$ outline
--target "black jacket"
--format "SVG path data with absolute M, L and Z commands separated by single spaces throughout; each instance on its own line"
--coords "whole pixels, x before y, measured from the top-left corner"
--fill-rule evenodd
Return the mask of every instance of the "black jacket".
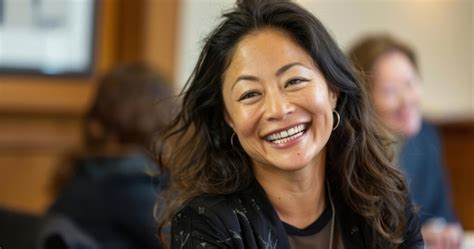
M 259 184 L 255 182 L 247 190 L 237 193 L 224 196 L 196 198 L 177 213 L 172 220 L 172 231 L 171 248 L 237 248 L 290 249 L 288 238 L 283 225 Z M 336 215 L 336 219 L 340 225 L 345 249 L 358 248 L 373 248 L 373 231 L 362 218 L 345 206 L 342 201 L 333 193 Z M 423 242 L 420 232 L 420 225 L 418 219 L 411 208 L 407 208 L 407 228 L 404 242 L 399 248 L 423 248 Z
M 152 160 L 142 154 L 135 153 L 117 157 L 98 157 L 82 160 L 73 180 L 64 190 L 48 211 L 51 214 L 61 214 L 71 219 L 78 227 L 96 240 L 102 248 L 123 249 L 157 249 L 162 248 L 156 235 L 157 231 L 153 214 L 153 208 L 165 180 L 163 177 L 153 177 L 146 173 L 156 168 Z

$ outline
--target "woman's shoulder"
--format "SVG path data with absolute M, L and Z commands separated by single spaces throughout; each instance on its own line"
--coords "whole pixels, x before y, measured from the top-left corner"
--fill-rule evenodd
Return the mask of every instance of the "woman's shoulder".
M 192 210 L 201 210 L 204 208 L 218 212 L 223 212 L 234 211 L 240 209 L 244 209 L 245 212 L 250 212 L 252 207 L 259 209 L 262 204 L 263 206 L 266 202 L 266 198 L 264 194 L 256 184 L 252 184 L 244 189 L 227 194 L 211 195 L 203 195 L 195 198 L 188 202 L 185 208 Z
M 269 219 L 264 213 L 273 213 L 267 207 L 266 200 L 258 188 L 252 186 L 244 190 L 228 194 L 216 195 L 206 195 L 194 198 L 180 209 L 176 214 L 173 221 L 177 222 L 180 220 L 189 220 L 195 222 L 200 221 L 210 221 L 214 224 L 218 223 L 229 228 L 239 224 L 246 224 L 250 225 L 252 221 Z
M 172 241 L 177 247 L 181 247 L 190 243 L 198 246 L 203 243 L 206 244 L 212 244 L 219 248 L 262 248 L 261 243 L 274 243 L 274 239 L 279 237 L 278 234 L 284 234 L 283 226 L 275 227 L 278 224 L 275 212 L 271 209 L 267 209 L 265 197 L 256 189 L 251 189 L 244 191 L 239 191 L 231 194 L 212 196 L 203 196 L 195 198 L 180 209 L 174 216 L 172 220 Z M 193 242 L 187 243 L 190 239 L 191 236 Z M 195 247 L 183 247 L 186 248 L 197 248 Z
M 218 243 L 218 247 L 222 248 L 227 247 L 231 248 L 233 238 L 240 237 L 239 221 L 235 214 L 235 205 L 233 201 L 234 195 L 221 195 L 217 196 L 201 196 L 195 198 L 183 206 L 172 218 L 172 242 L 176 247 L 185 248 L 193 248 L 194 243 L 209 243 L 213 242 Z M 193 240 L 187 238 L 193 237 Z
M 216 211 L 230 209 L 232 206 L 229 200 L 228 196 L 217 195 L 219 196 L 200 196 L 193 199 L 184 206 L 182 210 L 186 209 L 191 210 L 196 210 L 200 213 L 203 213 L 198 210 L 207 209 L 214 210 Z
M 242 193 L 239 192 L 230 194 L 222 195 L 206 195 L 197 197 L 193 199 L 185 205 L 183 207 L 178 213 L 183 213 L 201 215 L 207 216 L 211 215 L 216 216 L 223 216 L 231 214 L 229 213 L 234 213 L 237 209 L 241 209 L 243 205 L 242 197 L 243 197 Z

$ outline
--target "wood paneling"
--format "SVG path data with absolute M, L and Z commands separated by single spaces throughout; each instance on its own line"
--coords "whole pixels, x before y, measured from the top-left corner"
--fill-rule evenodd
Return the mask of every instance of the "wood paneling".
M 0 150 L 11 151 L 28 149 L 32 150 L 36 149 L 41 150 L 64 150 L 75 146 L 80 143 L 80 118 L 75 116 L 55 116 L 33 115 L 20 115 L 14 116 L 8 115 L 4 115 L 0 117 Z
M 0 206 L 14 209 L 30 213 L 42 213 L 50 204 L 54 197 L 50 189 L 50 185 L 53 174 L 57 168 L 59 155 L 56 150 L 47 149 L 43 150 L 36 148 L 34 149 L 26 149 L 0 150 Z
M 439 122 L 438 126 L 443 140 L 443 144 L 445 163 L 452 188 L 454 205 L 458 215 L 465 228 L 469 230 L 474 230 L 474 199 L 473 195 L 474 185 L 474 119 L 468 118 L 469 119 L 458 121 L 449 121 Z
M 86 79 L 73 79 L 55 78 L 33 77 L 23 78 L 11 76 L 1 76 L 0 83 L 0 113 L 29 114 L 40 113 L 62 115 L 62 114 L 77 115 L 83 113 L 89 102 L 94 89 L 93 82 L 94 78 Z
M 176 58 L 176 52 L 179 38 L 178 34 L 179 26 L 179 13 L 180 1 L 172 0 L 145 0 L 147 8 L 145 14 L 146 19 L 145 26 L 145 52 L 144 57 L 147 62 L 157 68 L 168 82 L 174 82 L 175 78 Z

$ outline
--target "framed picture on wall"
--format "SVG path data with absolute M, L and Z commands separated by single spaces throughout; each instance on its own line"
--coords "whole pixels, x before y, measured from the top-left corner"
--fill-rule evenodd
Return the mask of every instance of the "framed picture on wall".
M 95 16 L 97 5 L 96 0 L 0 0 L 0 74 L 12 74 L 29 73 L 51 75 L 88 75 L 92 71 L 94 59 L 94 44 Z

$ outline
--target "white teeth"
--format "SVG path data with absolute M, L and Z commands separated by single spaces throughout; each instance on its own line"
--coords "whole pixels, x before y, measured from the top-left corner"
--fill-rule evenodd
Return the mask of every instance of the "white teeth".
M 285 143 L 296 138 L 301 136 L 306 127 L 306 125 L 305 124 L 302 124 L 295 126 L 287 130 L 276 133 L 270 135 L 266 138 L 267 140 L 272 142 L 273 143 L 280 144 Z
M 288 132 L 290 134 L 295 134 L 295 128 L 290 128 Z

